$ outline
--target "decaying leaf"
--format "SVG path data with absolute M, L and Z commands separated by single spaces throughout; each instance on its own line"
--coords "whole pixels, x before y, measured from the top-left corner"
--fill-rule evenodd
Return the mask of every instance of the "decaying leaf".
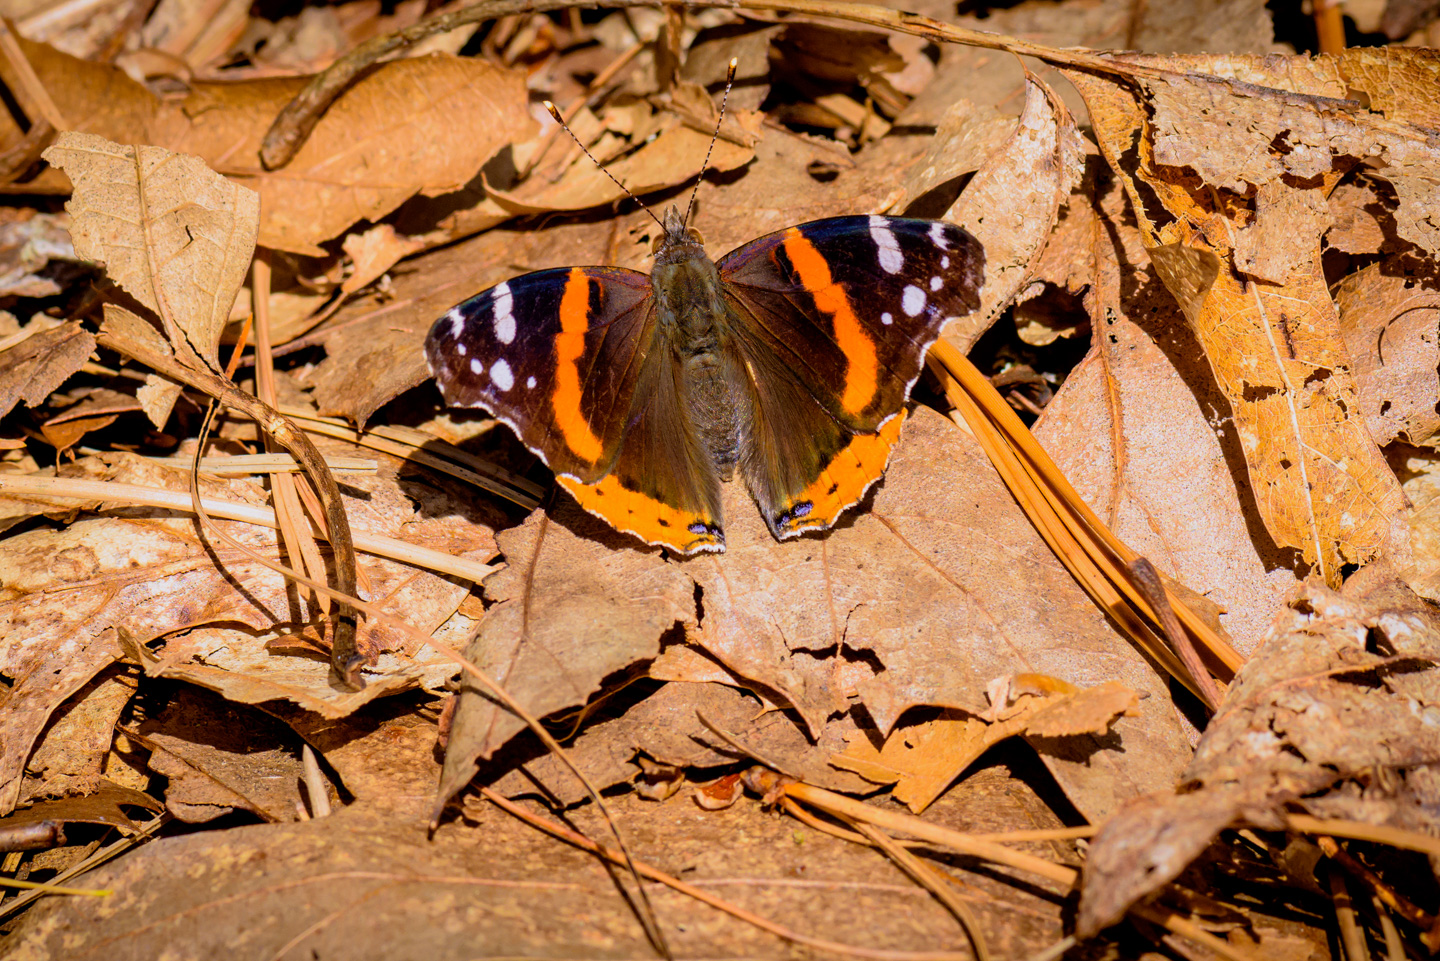
M 1424 172 L 1439 154 L 1424 130 L 1336 100 L 1345 96 L 1344 63 L 1300 58 L 1278 61 L 1233 57 L 1135 58 L 1128 62 L 1165 73 L 1121 83 L 1089 74 L 1068 74 L 1086 97 L 1103 153 L 1122 179 L 1150 248 L 1178 244 L 1208 252 L 1233 269 L 1221 269 L 1192 322 L 1198 340 L 1232 409 L 1260 513 L 1277 544 L 1297 549 L 1334 586 L 1344 563 L 1365 561 L 1381 548 L 1401 501 L 1398 486 L 1380 456 L 1363 418 L 1349 360 L 1320 262 L 1320 239 L 1330 222 L 1324 195 L 1362 158 L 1384 165 L 1402 199 L 1402 235 L 1435 249 L 1426 232 L 1414 226 L 1427 203 Z M 1194 299 L 1188 288 L 1175 294 L 1188 307 Z M 1407 55 L 1396 52 L 1394 64 L 1402 68 Z
M 1351 578 L 1342 594 L 1312 583 L 1279 615 L 1254 658 L 1242 669 L 1202 739 L 1182 782 L 1187 792 L 1144 798 L 1109 821 L 1090 847 L 1077 931 L 1085 937 L 1116 921 L 1127 907 L 1174 878 L 1226 827 L 1241 821 L 1263 827 L 1284 828 L 1284 811 L 1295 805 L 1314 814 L 1396 826 L 1431 834 L 1437 831 L 1435 784 L 1440 765 L 1440 741 L 1435 738 L 1433 719 L 1440 701 L 1440 616 L 1377 563 Z
M 1158 247 L 1150 250 L 1152 270 L 1145 267 L 1146 252 L 1122 192 L 1115 186 L 1086 202 L 1092 211 L 1085 250 L 1093 267 L 1084 304 L 1097 333 L 1088 356 L 1072 371 L 1035 426 L 1035 434 L 1062 472 L 1118 538 L 1154 563 L 1159 570 L 1219 605 L 1221 627 L 1243 654 L 1253 650 L 1294 581 L 1292 554 L 1276 547 L 1255 522 L 1255 507 L 1237 469 L 1245 457 L 1233 427 L 1223 416 L 1227 406 L 1172 289 L 1159 280 Z
M 160 100 L 114 66 L 75 59 L 42 44 L 21 41 L 27 57 L 62 112 L 81 121 L 77 129 L 121 144 L 148 145 L 193 155 L 258 193 L 264 217 L 258 239 L 261 246 L 320 255 L 319 243 L 337 237 L 358 220 L 378 220 L 419 192 L 437 193 L 462 187 L 504 145 L 524 138 L 535 128 L 527 110 L 523 75 L 477 59 L 440 55 L 387 62 L 368 73 L 332 106 L 295 158 L 280 171 L 263 171 L 258 160 L 259 143 L 275 114 L 304 86 L 305 78 L 266 79 L 239 83 L 196 82 L 182 101 Z M 0 144 L 10 144 L 21 132 L 8 118 L 0 129 Z
M 1434 261 L 1418 262 L 1413 257 L 1397 256 L 1359 271 L 1343 280 L 1336 293 L 1346 345 L 1352 358 L 1363 412 L 1376 443 L 1386 444 L 1400 437 L 1415 445 L 1426 443 L 1440 428 L 1440 412 L 1437 408 L 1440 386 L 1440 280 Z

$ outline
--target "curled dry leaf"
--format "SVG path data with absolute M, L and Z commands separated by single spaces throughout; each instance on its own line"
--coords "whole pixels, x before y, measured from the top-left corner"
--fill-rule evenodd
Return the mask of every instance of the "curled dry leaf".
M 1440 702 L 1440 616 L 1377 562 L 1351 578 L 1342 594 L 1312 583 L 1278 616 L 1254 658 L 1241 670 L 1201 741 L 1183 781 L 1189 791 L 1144 798 L 1112 819 L 1091 844 L 1076 932 L 1086 938 L 1115 921 L 1131 905 L 1176 877 L 1223 829 L 1242 820 L 1273 828 L 1284 827 L 1284 811 L 1295 805 L 1315 815 L 1353 819 L 1434 834 L 1440 827 L 1436 817 L 1435 774 L 1440 768 L 1440 741 L 1435 738 L 1433 718 Z
M 1027 77 L 1025 107 L 1006 146 L 989 157 L 944 218 L 965 227 L 983 243 L 987 254 L 981 307 L 950 326 L 944 337 L 967 351 L 1013 298 L 1035 266 L 1061 210 L 1084 171 L 1084 148 L 1069 111 L 1049 87 L 1033 77 Z
M 1088 735 L 1103 737 L 1113 720 L 1121 715 L 1138 716 L 1137 694 L 1118 682 L 1107 682 L 1084 690 L 1063 690 L 1025 698 L 1002 719 L 992 721 L 955 711 L 947 711 L 943 716 L 916 724 L 896 727 L 878 750 L 864 731 L 850 737 L 847 749 L 829 758 L 832 765 L 856 772 L 872 783 L 893 785 L 892 796 L 918 814 L 934 802 L 967 767 L 993 745 L 1011 736 L 1051 739 Z
M 380 220 L 411 196 L 456 190 L 474 178 L 483 164 L 506 144 L 529 137 L 535 126 L 528 112 L 524 75 L 477 59 L 438 55 L 380 63 L 337 100 L 293 160 L 281 170 L 263 171 L 258 158 L 259 144 L 275 115 L 306 83 L 307 78 L 267 79 L 233 83 L 194 82 L 184 100 L 161 101 L 114 66 L 75 59 L 46 46 L 21 40 L 24 52 L 64 116 L 78 118 L 78 130 L 124 144 L 147 144 L 194 155 L 260 194 L 263 217 L 258 239 L 261 246 L 313 255 L 324 253 L 317 245 L 340 235 L 357 220 Z M 23 135 L 9 117 L 0 119 L 0 147 L 11 146 Z M 41 177 L 36 189 L 64 189 L 63 179 Z
M 1223 266 L 1192 322 L 1198 339 L 1233 412 L 1260 515 L 1277 544 L 1298 550 L 1332 584 L 1338 584 L 1342 564 L 1365 561 L 1381 548 L 1403 499 L 1364 422 L 1336 311 L 1322 269 L 1320 240 L 1330 222 L 1325 196 L 1360 159 L 1380 164 L 1401 197 L 1400 234 L 1434 251 L 1440 238 L 1420 225 L 1437 201 L 1430 169 L 1440 163 L 1440 145 L 1424 130 L 1348 103 L 1345 61 L 1301 58 L 1211 57 L 1130 57 L 1146 73 L 1124 80 L 1070 72 L 1088 103 L 1102 151 L 1123 182 L 1150 247 L 1178 244 L 1214 254 Z M 1409 55 L 1396 51 L 1391 61 L 1402 75 Z

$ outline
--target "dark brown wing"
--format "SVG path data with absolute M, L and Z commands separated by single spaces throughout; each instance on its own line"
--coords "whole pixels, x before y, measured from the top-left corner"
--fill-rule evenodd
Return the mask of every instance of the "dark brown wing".
M 547 270 L 526 274 L 486 290 L 447 312 L 430 330 L 425 347 L 430 369 L 448 405 L 485 408 L 506 424 L 554 471 L 588 482 L 606 476 L 618 456 L 632 407 L 637 381 L 656 340 L 655 312 L 649 277 L 636 271 L 596 267 Z
M 771 529 L 780 538 L 830 526 L 882 476 L 903 422 L 905 402 L 923 364 L 924 355 L 947 321 L 977 308 L 985 254 L 976 240 L 960 228 L 942 222 L 860 216 L 817 221 L 764 237 L 727 255 L 718 264 L 727 297 L 731 376 L 749 407 L 740 440 L 740 468 Z
M 922 367 L 925 352 L 949 318 L 963 316 L 978 308 L 985 256 L 979 243 L 963 229 L 944 222 L 873 216 L 854 216 L 815 221 L 767 236 L 730 252 L 717 265 L 732 307 L 756 341 L 764 345 L 835 419 L 854 431 L 873 432 L 902 407 Z

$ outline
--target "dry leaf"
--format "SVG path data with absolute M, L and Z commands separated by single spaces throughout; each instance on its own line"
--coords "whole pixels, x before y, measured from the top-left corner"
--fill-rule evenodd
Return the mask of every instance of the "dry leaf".
M 495 602 L 465 655 L 537 718 L 585 703 L 607 677 L 659 652 L 661 636 L 675 628 L 693 629 L 696 617 L 694 588 L 682 571 L 665 561 L 657 548 L 633 549 L 634 540 L 613 530 L 566 499 L 552 515 L 537 510 L 520 528 L 505 532 L 496 539 L 509 565 L 485 581 L 486 596 Z M 524 722 L 496 703 L 472 676 L 464 675 L 449 740 L 436 811 L 466 785 L 477 769 L 477 759 L 489 757 L 524 727 Z
M 107 276 L 161 320 L 175 343 L 177 330 L 195 353 L 218 369 L 218 338 L 252 259 L 261 198 L 215 174 L 198 158 L 147 146 L 123 146 L 90 134 L 63 131 L 43 156 L 66 171 L 74 186 L 74 195 L 68 205 L 77 255 L 105 266 Z
M 1077 926 L 1080 937 L 1089 936 L 1118 919 L 1129 906 L 1174 878 L 1226 827 L 1243 820 L 1264 827 L 1283 827 L 1283 812 L 1294 805 L 1315 815 L 1347 818 L 1434 834 L 1440 827 L 1435 814 L 1434 775 L 1440 768 L 1440 744 L 1428 719 L 1440 702 L 1440 617 L 1377 562 L 1350 579 L 1343 595 L 1312 583 L 1278 617 L 1254 658 L 1240 672 L 1200 743 L 1184 779 L 1189 791 L 1143 799 L 1110 821 L 1091 845 Z
M 25 779 L 20 792 L 22 806 L 44 797 L 58 797 L 91 793 L 100 785 L 106 759 L 114 739 L 114 725 L 138 688 L 136 678 L 120 668 L 111 668 L 88 683 L 53 715 L 26 763 Z
M 920 408 L 907 426 L 883 485 L 864 508 L 826 536 L 776 543 L 737 483 L 726 487 L 727 552 L 668 563 L 563 501 L 555 514 L 531 516 L 525 540 L 507 548 L 506 606 L 490 612 L 482 639 L 493 633 L 500 642 L 478 658 L 538 716 L 583 704 L 605 675 L 654 654 L 661 634 L 678 623 L 725 668 L 775 701 L 795 707 L 814 738 L 827 737 L 827 718 L 857 692 L 877 726 L 884 732 L 912 705 L 941 705 L 983 711 L 985 681 L 1020 666 L 1086 686 L 1116 679 L 1151 696 L 1142 719 L 1122 719 L 1101 745 L 1088 738 L 1073 759 L 1047 753 L 1047 762 L 1080 808 L 1096 818 L 1125 799 L 1167 786 L 1189 757 L 1189 748 L 1166 703 L 1165 683 L 1112 630 L 1044 545 L 972 441 L 932 412 Z M 476 696 L 485 712 L 473 738 L 447 762 L 446 797 L 462 786 L 474 770 L 473 757 L 496 750 L 520 725 Z M 885 669 L 858 682 L 835 663 L 842 650 Z M 697 632 L 693 625 L 696 587 L 704 613 Z M 624 647 L 609 639 L 617 630 L 624 630 Z
M 164 798 L 169 811 L 187 824 L 208 821 L 237 809 L 248 811 L 271 823 L 294 821 L 305 800 L 300 792 L 304 777 L 295 736 L 280 723 L 251 709 L 234 706 L 207 692 L 181 687 L 160 715 L 137 726 L 135 740 L 150 749 L 149 768 L 168 779 Z
M 1423 132 L 1398 130 L 1357 108 L 1338 115 L 1330 98 L 1344 96 L 1335 79 L 1323 79 L 1329 61 L 1294 58 L 1284 61 L 1192 57 L 1131 61 L 1189 73 L 1121 84 L 1092 74 L 1070 75 L 1087 99 L 1102 150 L 1122 179 L 1150 248 L 1175 243 L 1212 253 L 1232 269 L 1221 269 L 1192 324 L 1233 412 L 1261 517 L 1279 546 L 1295 548 L 1334 585 L 1344 563 L 1364 561 L 1380 550 L 1403 500 L 1362 419 L 1336 311 L 1320 265 L 1320 241 L 1329 219 L 1324 197 L 1352 156 L 1367 156 L 1380 142 L 1397 157 L 1419 157 Z M 1193 191 L 1189 179 L 1195 173 L 1217 194 Z M 1397 184 L 1416 172 L 1391 165 Z M 1237 75 L 1239 80 L 1203 76 L 1201 70 Z
M 1115 681 L 1078 691 L 1061 681 L 1061 690 L 1024 698 L 1019 707 L 997 722 L 951 711 L 915 725 L 902 725 L 890 733 L 879 751 L 867 737 L 852 737 L 846 750 L 829 758 L 831 764 L 855 772 L 875 784 L 893 784 L 892 795 L 918 814 L 932 804 L 959 775 L 993 745 L 1011 736 L 1024 736 L 1032 740 L 1104 735 L 1114 719 L 1121 715 L 1138 716 L 1136 693 Z
M 38 330 L 0 352 L 0 418 L 7 414 L 22 398 L 28 407 L 38 407 L 88 360 L 96 347 L 95 337 L 77 321 L 69 321 L 43 330 Z
M 944 336 L 967 352 L 1014 296 L 1034 267 L 1061 210 L 1084 171 L 1084 149 L 1072 116 L 1052 90 L 1033 77 L 1028 77 L 1024 110 L 1006 147 L 986 161 L 944 218 L 966 228 L 981 241 L 987 253 L 981 307 L 949 327 Z
M 73 59 L 46 46 L 22 41 L 26 55 L 64 116 L 82 118 L 80 130 L 120 143 L 147 144 L 194 155 L 260 194 L 263 216 L 258 239 L 262 246 L 314 255 L 323 253 L 318 244 L 338 236 L 358 220 L 379 220 L 415 194 L 453 191 L 473 179 L 485 161 L 506 144 L 528 138 L 535 127 L 528 111 L 523 75 L 479 60 L 441 55 L 382 63 L 366 74 L 332 105 L 294 159 L 280 171 L 262 171 L 258 159 L 260 141 L 277 112 L 302 88 L 307 78 L 270 79 L 236 83 L 195 82 L 184 100 L 162 102 L 113 66 Z M 0 145 L 9 146 L 21 135 L 11 120 L 0 126 Z M 41 184 L 55 189 L 63 182 L 52 179 Z
M 1066 477 L 1116 536 L 1171 577 L 1203 595 L 1222 610 L 1220 624 L 1242 654 L 1254 649 L 1286 592 L 1294 587 L 1293 554 L 1277 549 L 1255 521 L 1257 510 L 1235 467 L 1244 463 L 1241 445 L 1224 413 L 1227 406 L 1176 299 L 1157 278 L 1158 264 L 1147 270 L 1144 248 L 1122 192 L 1116 186 L 1090 202 L 1088 260 L 1094 265 L 1085 306 L 1098 333 L 1091 352 L 1069 375 L 1033 431 Z
M 1397 256 L 1354 273 L 1341 282 L 1336 294 L 1346 344 L 1352 359 L 1363 412 L 1376 442 L 1385 445 L 1400 437 L 1415 445 L 1426 443 L 1440 428 L 1440 414 L 1436 401 L 1440 394 L 1440 343 L 1440 276 L 1433 261 L 1419 263 L 1412 257 Z

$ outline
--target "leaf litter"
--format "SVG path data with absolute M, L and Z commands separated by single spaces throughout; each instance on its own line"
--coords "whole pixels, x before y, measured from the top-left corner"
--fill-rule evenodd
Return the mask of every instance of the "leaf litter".
M 239 6 L 162 3 L 145 17 L 67 23 L 22 13 L 0 69 L 18 107 L 0 130 L 16 248 L 0 247 L 1 275 L 27 278 L 0 306 L 2 689 L 0 707 L 0 831 L 53 819 L 68 846 L 5 859 L 6 876 L 59 877 L 148 807 L 203 826 L 143 843 L 83 878 L 115 900 L 52 896 L 5 920 L 3 948 L 39 957 L 253 954 L 638 954 L 654 947 L 599 860 L 537 834 L 473 794 L 479 784 L 612 843 L 575 779 L 445 654 L 462 649 L 558 736 L 619 818 L 637 864 L 711 885 L 718 913 L 676 893 L 650 894 L 672 952 L 772 956 L 777 934 L 824 956 L 870 950 L 968 957 L 967 937 L 924 889 L 806 810 L 850 824 L 858 809 L 816 789 L 867 796 L 866 820 L 970 855 L 926 858 L 969 905 L 990 956 L 1027 956 L 1072 933 L 1130 951 L 1157 940 L 1235 957 L 1323 954 L 1327 937 L 1428 946 L 1437 897 L 1419 852 L 1433 852 L 1436 557 L 1433 53 L 1405 45 L 1299 54 L 1268 37 L 1284 23 L 1261 2 L 1138 11 L 1123 3 L 1018 4 L 979 20 L 930 3 L 909 21 L 881 8 L 835 7 L 845 26 L 758 12 L 521 14 L 435 36 L 351 83 L 287 161 L 261 162 L 263 134 L 308 78 L 366 40 L 424 26 L 419 5 L 339 4 L 278 24 Z M 621 193 L 535 107 L 553 98 L 591 151 L 656 206 L 683 200 L 708 145 L 718 81 L 732 55 L 744 64 L 696 206 L 713 253 L 804 219 L 866 211 L 947 217 L 980 235 L 989 253 L 984 308 L 947 336 L 1032 415 L 1045 450 L 1102 523 L 1159 569 L 1183 614 L 1252 660 L 1208 664 L 1230 692 L 1208 724 L 1174 658 L 1131 646 L 1159 623 L 1103 600 L 990 460 L 987 428 L 948 409 L 954 383 L 924 384 L 884 483 L 827 536 L 775 543 L 739 489 L 728 491 L 729 552 L 681 560 L 625 539 L 544 489 L 549 476 L 490 418 L 440 410 L 418 350 L 430 322 L 468 294 L 526 270 L 588 262 L 646 268 L 655 230 L 643 213 L 611 211 Z M 318 490 L 261 472 L 198 475 L 209 518 L 190 514 L 187 458 L 248 455 L 264 447 L 257 425 L 318 439 L 296 456 Z M 103 283 L 85 288 L 23 246 L 54 250 L 42 196 L 74 191 L 68 232 Z M 344 538 L 355 528 L 354 592 L 393 616 L 343 623 Z M 787 777 L 746 779 L 801 823 L 735 800 L 735 775 L 758 758 Z M 207 398 L 229 405 L 205 451 L 195 443 Z M 341 643 L 353 644 L 363 691 L 331 673 Z M 1013 854 L 931 828 L 1012 836 Z M 1042 73 L 1024 74 L 1004 49 L 1036 55 Z M 315 414 L 339 414 L 376 434 L 341 431 Z M 254 524 L 275 486 L 274 528 Z M 1079 46 L 1144 51 L 1101 58 Z M 1084 360 L 1062 357 L 1089 333 Z

